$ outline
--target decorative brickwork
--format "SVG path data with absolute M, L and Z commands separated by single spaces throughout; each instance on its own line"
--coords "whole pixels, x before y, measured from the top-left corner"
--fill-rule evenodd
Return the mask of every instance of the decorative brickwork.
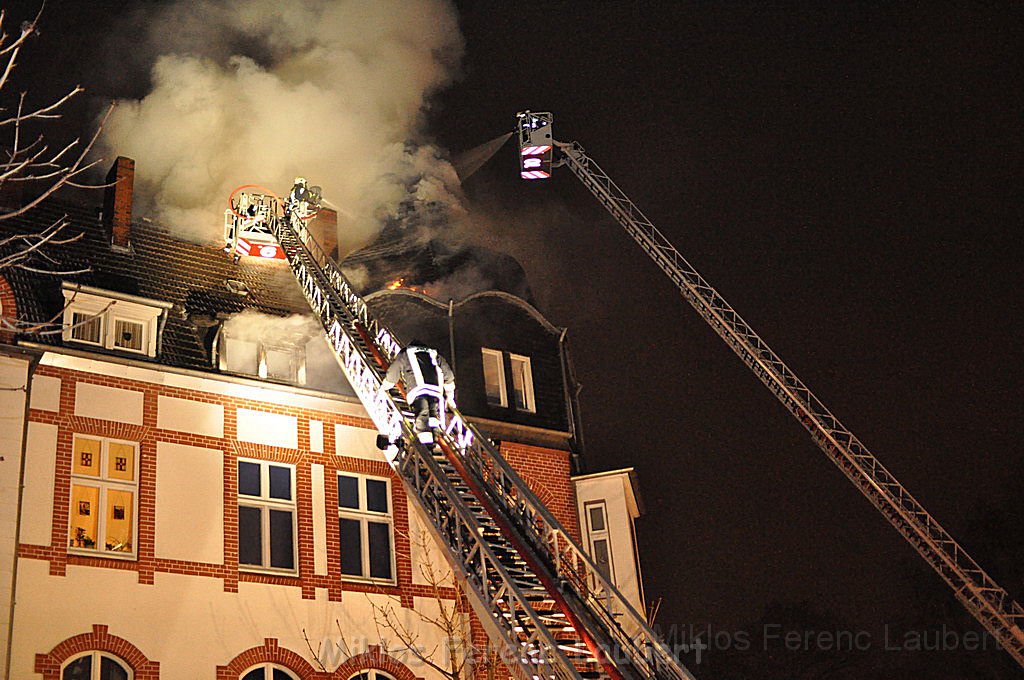
M 35 673 L 42 675 L 43 680 L 60 680 L 61 665 L 84 652 L 95 651 L 107 652 L 117 657 L 129 666 L 134 674 L 134 680 L 159 680 L 159 663 L 148 659 L 139 649 L 125 639 L 108 633 L 108 625 L 93 624 L 92 632 L 78 635 L 61 642 L 46 654 L 37 654 L 35 660 Z
M 346 680 L 360 671 L 372 668 L 386 672 L 398 680 L 423 680 L 417 676 L 407 667 L 399 661 L 383 652 L 379 646 L 369 645 L 367 651 L 363 653 L 350 658 L 336 669 L 333 675 L 329 676 L 337 680 Z
M 331 673 L 319 672 L 300 655 L 288 649 L 279 646 L 276 638 L 266 638 L 262 646 L 248 649 L 238 655 L 225 666 L 218 666 L 216 670 L 216 680 L 238 680 L 245 671 L 255 665 L 265 663 L 272 663 L 280 665 L 295 673 L 302 680 L 324 680 L 335 677 Z

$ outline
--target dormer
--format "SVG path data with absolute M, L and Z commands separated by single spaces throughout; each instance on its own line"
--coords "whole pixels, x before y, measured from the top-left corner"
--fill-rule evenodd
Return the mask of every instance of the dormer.
M 106 290 L 69 282 L 62 282 L 62 293 L 64 298 L 63 321 L 63 340 L 70 346 L 94 347 L 132 355 L 157 357 L 159 345 L 159 334 L 172 303 L 149 299 L 129 294 Z

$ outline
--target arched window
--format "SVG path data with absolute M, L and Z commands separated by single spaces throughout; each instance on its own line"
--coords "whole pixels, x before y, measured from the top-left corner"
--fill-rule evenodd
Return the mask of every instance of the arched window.
M 395 678 L 386 672 L 376 669 L 372 668 L 360 671 L 352 675 L 348 680 L 395 680 Z
M 298 677 L 288 670 L 281 666 L 274 664 L 261 664 L 248 670 L 241 676 L 241 680 L 298 680 Z
M 61 680 L 132 680 L 133 675 L 127 664 L 118 658 L 105 652 L 92 651 L 71 659 L 62 667 Z

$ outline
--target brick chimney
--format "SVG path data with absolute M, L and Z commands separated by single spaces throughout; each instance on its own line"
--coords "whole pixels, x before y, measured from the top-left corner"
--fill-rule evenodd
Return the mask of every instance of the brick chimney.
M 326 253 L 332 257 L 337 258 L 337 228 L 338 216 L 337 211 L 326 207 L 321 207 L 316 217 L 312 219 L 309 227 L 310 232 Z
M 105 189 L 104 212 L 104 224 L 110 237 L 112 249 L 128 250 L 130 246 L 135 160 L 119 155 L 112 165 L 105 182 L 110 185 Z

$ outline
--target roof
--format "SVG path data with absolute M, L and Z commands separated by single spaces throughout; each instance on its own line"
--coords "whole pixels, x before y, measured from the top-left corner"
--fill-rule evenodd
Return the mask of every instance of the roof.
M 21 319 L 40 323 L 60 314 L 64 303 L 60 289 L 62 280 L 147 299 L 172 303 L 163 334 L 162 352 L 148 361 L 186 368 L 211 370 L 208 332 L 215 320 L 250 308 L 277 316 L 309 311 L 285 261 L 244 258 L 236 263 L 218 246 L 196 244 L 176 237 L 163 227 L 144 219 L 133 221 L 130 252 L 111 249 L 109 238 L 94 209 L 67 203 L 47 202 L 20 217 L 0 222 L 0 234 L 38 232 L 66 215 L 70 224 L 61 235 L 83 234 L 80 240 L 51 248 L 48 252 L 57 261 L 53 266 L 37 257 L 33 264 L 66 270 L 89 268 L 88 273 L 59 277 L 10 268 L 3 272 L 15 293 Z M 245 297 L 229 291 L 227 280 L 242 281 L 249 292 Z M 63 344 L 59 334 L 31 338 L 54 346 Z

